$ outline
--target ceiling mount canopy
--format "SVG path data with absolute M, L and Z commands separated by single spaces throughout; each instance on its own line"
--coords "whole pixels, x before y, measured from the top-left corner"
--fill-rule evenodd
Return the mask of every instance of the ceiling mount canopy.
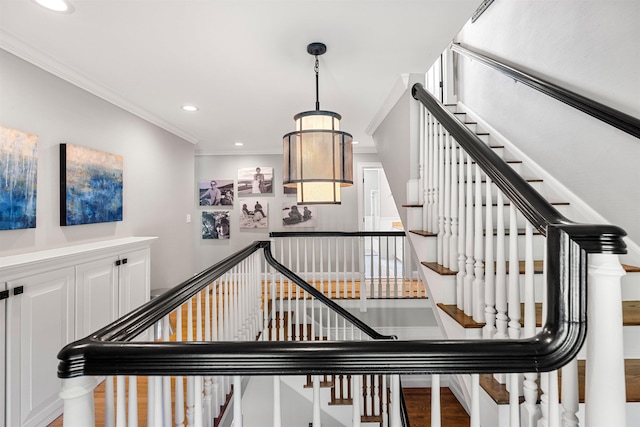
M 318 57 L 326 52 L 327 48 L 323 43 L 317 42 L 307 45 L 307 52 L 315 57 L 316 101 L 315 110 L 302 112 L 295 115 L 296 130 L 283 136 L 284 168 L 284 186 L 297 188 L 298 204 L 341 204 L 341 199 L 340 191 L 341 187 L 353 185 L 353 170 L 352 135 L 339 130 L 341 115 L 335 112 L 320 110 L 319 101 L 319 62 Z

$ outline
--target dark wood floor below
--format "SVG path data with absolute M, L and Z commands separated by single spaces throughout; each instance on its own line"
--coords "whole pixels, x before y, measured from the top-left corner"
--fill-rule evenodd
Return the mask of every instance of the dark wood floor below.
M 411 427 L 431 427 L 431 388 L 403 388 L 407 410 Z M 452 427 L 470 427 L 470 418 L 464 409 L 460 404 L 449 388 L 441 388 L 441 422 L 443 426 Z

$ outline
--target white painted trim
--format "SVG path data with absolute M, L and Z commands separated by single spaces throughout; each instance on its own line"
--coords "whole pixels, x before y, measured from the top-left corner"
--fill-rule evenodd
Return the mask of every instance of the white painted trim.
M 44 268 L 58 268 L 64 263 L 72 265 L 78 264 L 78 257 L 82 256 L 84 261 L 87 257 L 97 256 L 104 257 L 109 252 L 119 252 L 128 251 L 136 248 L 149 246 L 158 237 L 129 237 L 123 238 L 96 242 L 53 249 L 9 256 L 0 258 L 0 274 L 3 278 L 8 280 L 9 276 L 18 273 L 23 270 L 32 274 L 36 270 Z

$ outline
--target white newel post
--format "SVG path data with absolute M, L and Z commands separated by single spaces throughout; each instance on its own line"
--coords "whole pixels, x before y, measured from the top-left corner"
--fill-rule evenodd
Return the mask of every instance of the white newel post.
M 62 380 L 62 387 L 59 396 L 64 401 L 64 414 L 63 423 L 64 427 L 83 427 L 95 425 L 94 405 L 93 392 L 97 384 L 95 377 L 85 376 L 76 378 L 66 379 Z
M 588 318 L 586 380 L 585 395 L 586 427 L 605 426 L 626 426 L 626 405 L 622 318 L 621 297 L 621 278 L 625 273 L 621 266 L 617 255 L 601 254 L 589 254 L 588 259 L 587 314 Z

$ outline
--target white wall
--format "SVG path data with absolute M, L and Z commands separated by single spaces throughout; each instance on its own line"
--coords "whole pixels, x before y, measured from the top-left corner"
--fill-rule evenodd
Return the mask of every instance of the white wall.
M 193 145 L 139 118 L 0 49 L 0 69 L 2 81 L 0 85 L 0 125 L 38 135 L 37 225 L 35 229 L 0 231 L 0 255 L 4 256 L 128 236 L 159 236 L 151 248 L 151 288 L 173 287 L 194 274 L 192 224 L 186 224 L 186 214 L 193 214 Z M 119 222 L 60 227 L 59 220 L 59 144 L 64 142 L 122 155 L 124 159 L 124 192 L 123 221 Z
M 214 155 L 201 155 L 195 157 L 195 176 L 193 188 L 195 213 L 192 234 L 196 250 L 196 268 L 199 272 L 257 240 L 269 240 L 269 232 L 276 231 L 358 231 L 358 200 L 357 181 L 354 186 L 343 188 L 341 193 L 342 205 L 317 205 L 317 228 L 286 228 L 282 225 L 281 212 L 283 203 L 296 203 L 296 195 L 283 195 L 282 154 Z M 261 195 L 257 198 L 268 201 L 269 229 L 240 229 L 238 223 L 239 214 L 243 203 L 247 203 L 250 210 L 255 202 L 255 197 L 237 197 L 237 176 L 239 168 L 254 168 L 259 166 L 274 167 L 274 193 Z M 196 182 L 211 179 L 227 179 L 234 180 L 236 188 L 234 204 L 229 210 L 224 207 L 198 207 Z M 231 210 L 231 222 L 230 238 L 226 240 L 201 239 L 201 211 Z M 371 162 L 378 161 L 377 154 L 362 154 L 354 153 L 354 171 L 358 162 Z
M 636 117 L 640 117 L 640 48 L 640 2 L 616 0 L 602 1 L 552 1 L 496 0 L 475 24 L 468 23 L 456 39 L 464 45 L 497 57 L 567 88 Z M 459 100 L 469 107 L 610 222 L 624 228 L 636 243 L 640 241 L 640 141 L 616 129 L 535 91 L 473 61 L 459 59 L 460 78 L 457 83 Z

